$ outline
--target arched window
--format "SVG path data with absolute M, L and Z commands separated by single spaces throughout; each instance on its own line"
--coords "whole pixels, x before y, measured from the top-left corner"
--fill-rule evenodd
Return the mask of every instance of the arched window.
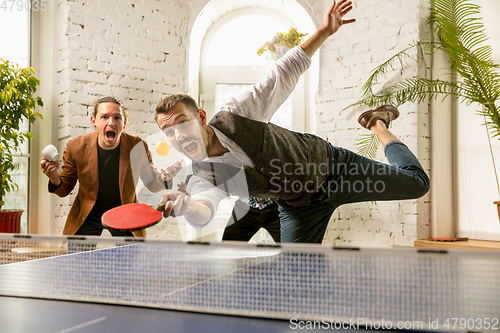
M 205 36 L 202 46 L 200 64 L 200 103 L 210 117 L 220 110 L 221 106 L 232 97 L 236 95 L 249 86 L 265 76 L 274 62 L 263 55 L 259 57 L 256 51 L 265 41 L 269 40 L 278 32 L 288 31 L 291 25 L 290 21 L 274 18 L 271 11 L 252 9 L 248 8 L 235 11 L 222 17 L 214 23 Z M 276 113 L 271 122 L 286 128 L 301 131 L 306 130 L 305 113 L 306 109 L 304 102 L 305 91 L 304 78 L 301 78 L 297 87 L 290 98 L 284 103 Z
M 224 0 L 220 0 L 207 5 L 195 21 L 191 32 L 189 56 L 189 82 L 190 94 L 198 99 L 200 106 L 207 112 L 209 120 L 229 98 L 236 95 L 250 85 L 255 83 L 265 76 L 273 65 L 273 60 L 266 59 L 265 55 L 258 57 L 257 50 L 265 41 L 269 40 L 278 32 L 288 31 L 292 26 L 300 32 L 311 35 L 315 30 L 315 26 L 306 11 L 295 0 L 284 0 L 279 8 L 270 8 L 274 5 L 251 0 L 245 3 L 249 7 L 237 8 L 227 12 Z M 314 98 L 318 84 L 318 61 L 317 56 L 311 68 L 300 80 L 296 88 L 290 97 L 275 114 L 271 121 L 280 126 L 297 131 L 314 132 Z M 190 237 L 198 237 L 208 240 L 220 240 L 226 223 L 231 215 L 233 203 L 236 198 L 222 200 L 217 214 L 211 225 L 212 230 L 198 229 Z M 251 241 L 260 242 L 273 240 L 268 234 L 262 230 Z M 231 5 L 234 9 L 234 1 Z

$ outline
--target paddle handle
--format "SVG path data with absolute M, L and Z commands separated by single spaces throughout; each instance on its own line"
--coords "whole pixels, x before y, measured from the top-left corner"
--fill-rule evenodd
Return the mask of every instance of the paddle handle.
M 166 203 L 162 203 L 162 204 L 157 205 L 159 206 L 153 207 L 153 208 L 163 213 L 164 211 L 165 213 L 165 209 Z M 172 211 L 170 215 L 171 217 L 175 217 L 175 213 Z
M 157 206 L 152 208 L 154 208 L 159 211 L 162 212 L 166 211 L 165 210 L 166 203 L 162 203 L 160 204 Z

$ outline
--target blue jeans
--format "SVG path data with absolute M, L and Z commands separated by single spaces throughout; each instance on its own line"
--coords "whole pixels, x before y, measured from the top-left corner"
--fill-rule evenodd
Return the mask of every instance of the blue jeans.
M 385 154 L 388 160 L 389 164 L 382 163 L 366 158 L 346 149 L 335 147 L 327 142 L 328 169 L 326 173 L 326 180 L 320 188 L 322 193 L 317 193 L 309 206 L 295 207 L 278 200 L 279 205 L 281 224 L 281 242 L 321 243 L 330 219 L 335 209 L 341 205 L 351 203 L 369 201 L 380 201 L 414 199 L 421 197 L 429 191 L 429 179 L 417 159 L 401 141 L 390 141 L 385 147 Z

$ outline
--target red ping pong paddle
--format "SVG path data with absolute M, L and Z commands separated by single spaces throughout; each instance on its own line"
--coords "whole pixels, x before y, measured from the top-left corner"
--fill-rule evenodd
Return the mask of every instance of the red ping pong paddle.
M 133 231 L 143 229 L 154 225 L 161 221 L 163 213 L 165 209 L 165 204 L 161 204 L 155 208 L 143 203 L 132 203 L 116 207 L 105 212 L 102 216 L 101 220 L 103 225 L 108 228 L 125 231 Z

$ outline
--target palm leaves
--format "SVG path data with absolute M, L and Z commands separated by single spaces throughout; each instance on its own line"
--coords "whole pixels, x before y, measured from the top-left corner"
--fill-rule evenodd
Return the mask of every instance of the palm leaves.
M 401 51 L 373 70 L 369 78 L 363 86 L 361 99 L 347 108 L 358 105 L 378 106 L 385 104 L 391 104 L 397 107 L 407 102 L 419 103 L 431 99 L 451 97 L 467 104 L 478 103 L 482 105 L 482 110 L 477 113 L 485 116 L 486 124 L 491 131 L 492 137 L 500 137 L 500 119 L 499 108 L 496 104 L 500 98 L 500 74 L 499 65 L 494 63 L 491 56 L 492 51 L 490 46 L 484 44 L 488 40 L 480 16 L 480 7 L 465 0 L 429 0 L 431 7 L 431 14 L 428 23 L 432 25 L 438 38 L 434 41 L 421 41 L 414 44 Z M 382 87 L 377 93 L 372 90 L 381 81 L 387 78 L 388 74 L 397 71 L 402 73 L 416 61 L 424 61 L 425 55 L 429 55 L 437 50 L 443 50 L 449 55 L 451 67 L 457 75 L 457 80 L 453 79 L 450 72 L 450 80 L 445 80 L 421 78 L 412 78 L 402 79 L 393 84 Z M 358 148 L 360 153 L 373 151 L 373 141 L 363 138 L 358 141 Z
M 372 134 L 363 134 L 358 137 L 357 143 L 358 147 L 358 153 L 363 156 L 367 157 L 371 159 L 375 159 L 377 152 L 378 147 L 380 143 L 377 136 Z

